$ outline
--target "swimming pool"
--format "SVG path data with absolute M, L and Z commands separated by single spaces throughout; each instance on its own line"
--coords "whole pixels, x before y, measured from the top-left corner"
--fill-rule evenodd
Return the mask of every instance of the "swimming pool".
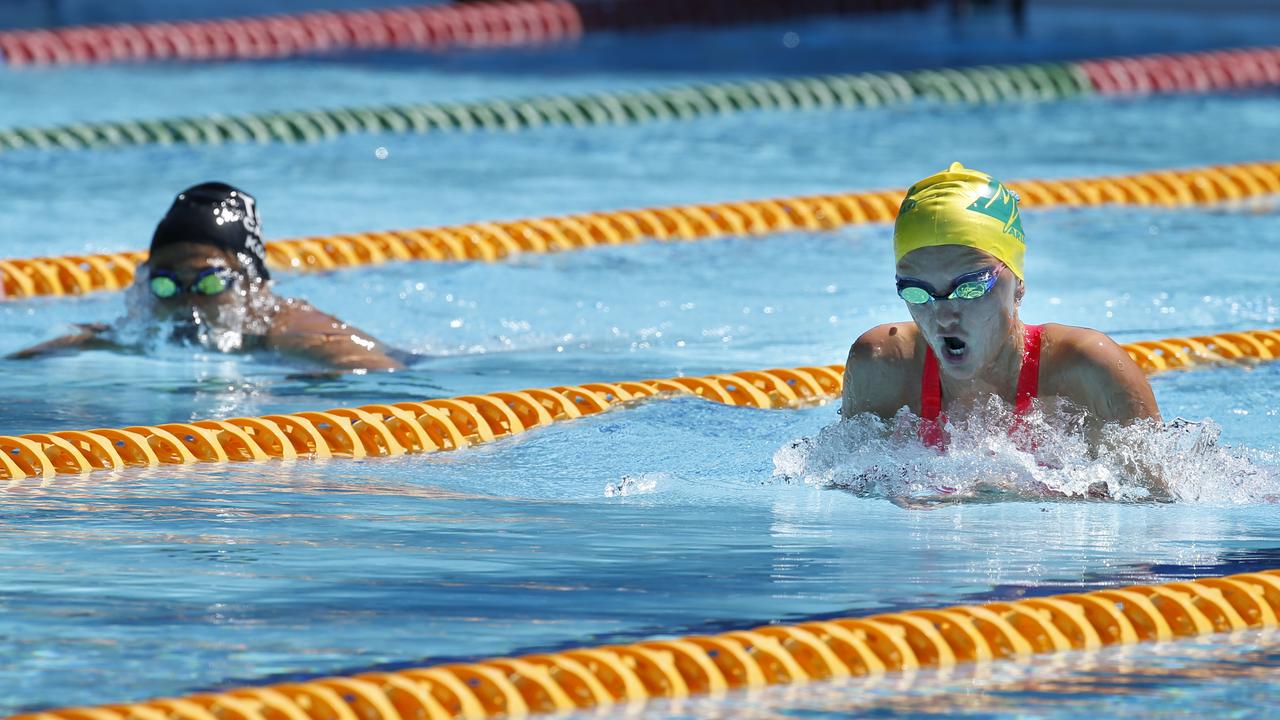
M 454 454 L 393 459 L 140 470 L 12 484 L 0 506 L 0 688 L 0 711 L 127 700 L 274 680 L 877 611 L 1276 566 L 1274 512 L 1280 370 L 1275 364 L 1160 375 L 1153 382 L 1166 416 L 1212 417 L 1230 450 L 1174 453 L 1187 501 L 1168 506 L 1046 501 L 1036 497 L 915 512 L 804 481 L 785 448 L 835 420 L 832 407 L 769 413 L 680 399 L 607 414 Z M 150 148 L 89 154 L 17 153 L 0 157 L 3 256 L 142 247 L 176 187 L 218 176 L 257 193 L 270 237 L 653 204 L 898 186 L 955 158 L 1008 178 L 1062 177 L 1264 158 L 1279 124 L 1274 93 L 972 108 L 937 106 L 840 113 L 742 115 L 684 124 L 496 135 L 350 138 L 302 147 Z M 886 280 L 889 228 L 871 225 L 826 233 L 603 249 L 484 265 L 398 265 L 280 279 L 280 287 L 428 359 L 407 373 L 316 381 L 275 360 L 166 352 L 150 357 L 89 353 L 34 363 L 5 362 L 0 433 L 230 417 L 545 385 L 842 361 L 850 340 L 869 325 L 903 316 Z M 1267 238 L 1274 236 L 1275 202 L 1257 202 L 1248 210 L 1111 208 L 1030 213 L 1027 318 L 1097 326 L 1121 340 L 1280 325 Z M 994 698 L 1064 697 L 1060 712 L 1085 714 L 1116 692 L 1061 679 L 1053 692 L 1023 676 L 1065 678 L 1148 664 L 1170 668 L 1129 700 L 1148 713 L 1174 695 L 1208 714 L 1228 701 L 1195 687 L 1192 669 L 1232 662 L 1219 639 L 1075 660 L 1075 667 L 995 670 L 976 712 L 1005 712 Z M 336 63 L 191 68 L 222 83 L 199 93 L 209 109 L 243 109 L 289 83 L 410 95 L 419 89 L 396 63 L 371 60 L 358 69 Z M 658 76 L 616 69 L 585 79 L 564 71 L 586 49 L 520 57 L 458 58 L 485 96 L 555 86 L 594 88 L 652 81 Z M 898 687 L 770 692 L 763 703 L 777 713 L 827 712 L 865 703 L 908 715 L 923 701 L 960 704 L 967 681 L 922 677 Z M 121 310 L 119 295 L 4 303 L 5 352 L 49 336 L 71 321 L 113 319 Z M 38 85 L 109 102 L 112 81 L 129 78 L 152 90 L 187 82 L 163 69 L 42 72 Z M 1229 686 L 1267 698 L 1276 640 L 1265 632 L 1249 638 L 1256 676 L 1230 679 Z M 150 92 L 134 106 L 137 115 L 185 112 L 190 97 Z M 648 713 L 744 714 L 733 698 Z M 714 34 L 728 48 L 784 31 L 773 26 Z M 261 76 L 282 84 L 246 99 L 243 89 Z M 81 108 L 49 109 L 41 121 L 64 122 Z M 463 92 L 436 76 L 422 92 Z M 1265 29 L 1239 28 L 1235 39 L 1260 41 Z M 624 40 L 635 57 L 647 54 L 644 37 Z M 31 122 L 8 105 L 0 124 Z M 852 52 L 850 61 L 870 68 L 877 58 Z

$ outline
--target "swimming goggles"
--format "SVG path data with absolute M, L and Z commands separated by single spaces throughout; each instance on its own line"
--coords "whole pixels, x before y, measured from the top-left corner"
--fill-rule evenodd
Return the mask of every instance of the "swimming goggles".
M 210 267 L 202 270 L 198 273 L 194 282 L 185 291 L 189 293 L 206 296 L 214 296 L 227 291 L 236 273 L 228 268 Z M 153 271 L 150 276 L 150 288 L 154 296 L 161 299 L 169 299 L 183 293 L 177 274 L 167 271 Z
M 948 293 L 938 293 L 932 285 L 918 279 L 897 277 L 897 290 L 900 297 L 908 303 L 918 305 L 927 303 L 934 300 L 964 299 L 971 300 L 983 297 L 995 286 L 1004 265 L 998 265 L 961 275 L 952 280 L 952 290 Z

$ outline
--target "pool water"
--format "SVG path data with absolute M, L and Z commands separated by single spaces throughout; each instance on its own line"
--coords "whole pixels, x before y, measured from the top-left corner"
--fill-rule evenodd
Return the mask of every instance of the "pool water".
M 247 684 L 927 606 L 965 603 L 1279 567 L 1280 364 L 1169 373 L 1152 379 L 1164 415 L 1208 421 L 1216 446 L 1160 445 L 1181 501 L 1169 504 L 1063 501 L 1020 485 L 1004 496 L 924 511 L 900 508 L 891 486 L 851 493 L 838 482 L 848 469 L 791 447 L 804 436 L 829 453 L 835 406 L 768 412 L 682 399 L 644 404 L 455 453 L 387 459 L 158 468 L 10 483 L 0 499 L 0 712 L 131 700 Z M 1267 94 L 1079 101 L 980 108 L 919 105 L 878 111 L 752 114 L 687 123 L 501 134 L 349 137 L 324 144 L 0 154 L 0 257 L 141 248 L 175 192 L 202 179 L 225 179 L 256 194 L 271 238 L 647 205 L 897 187 L 958 160 L 1008 179 L 1077 176 L 1269 158 L 1280 123 L 1280 97 Z M 816 233 L 610 248 L 489 264 L 403 264 L 311 276 L 278 274 L 277 290 L 302 297 L 424 360 L 404 373 L 323 379 L 276 358 L 164 349 L 149 355 L 91 352 L 34 362 L 0 361 L 0 434 L 255 415 L 529 387 L 843 361 L 850 342 L 867 327 L 907 316 L 891 289 L 890 227 L 873 225 Z M 590 39 L 580 48 L 521 53 L 205 66 L 60 70 L 0 75 L 0 92 L 37 93 L 29 106 L 0 102 L 0 125 L 279 107 L 600 89 L 775 71 L 806 73 L 1068 55 L 1047 32 L 1001 54 L 984 36 L 949 37 L 922 59 L 889 52 L 858 19 Z M 1027 319 L 1094 326 L 1123 341 L 1279 325 L 1275 198 L 1235 206 L 1177 210 L 1122 208 L 1028 212 Z M 849 681 L 609 712 L 705 717 L 969 714 L 984 716 L 1158 713 L 1172 704 L 1193 716 L 1230 711 L 1235 696 L 1275 702 L 1276 634 L 1257 633 L 868 681 Z M 1073 47 L 1081 53 L 1272 42 L 1274 25 L 1150 16 L 1155 31 L 1096 32 Z M 108 321 L 124 313 L 120 294 L 0 303 L 0 354 L 46 339 L 78 321 Z M 750 50 L 799 26 L 805 55 Z M 702 63 L 695 41 L 703 43 L 726 51 Z M 1084 15 L 1063 10 L 1050 18 L 1084 25 Z

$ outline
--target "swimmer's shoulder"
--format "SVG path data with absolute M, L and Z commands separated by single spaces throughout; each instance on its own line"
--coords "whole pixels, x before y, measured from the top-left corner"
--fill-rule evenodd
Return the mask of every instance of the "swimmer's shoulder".
M 341 320 L 317 309 L 305 300 L 294 298 L 280 298 L 272 319 L 272 335 L 301 334 L 328 334 L 341 332 L 347 327 Z
M 903 406 L 917 407 L 919 400 L 919 380 L 923 365 L 922 347 L 917 326 L 912 321 L 879 325 L 863 333 L 851 346 L 846 365 L 843 413 L 871 412 L 886 418 L 892 416 Z
M 270 328 L 264 339 L 267 348 L 278 352 L 302 356 L 334 368 L 345 369 L 380 370 L 401 369 L 406 363 L 389 354 L 391 348 L 374 337 L 334 316 L 319 310 L 304 300 L 292 298 L 281 298 L 272 319 Z
M 1043 370 L 1050 370 L 1054 376 L 1067 376 L 1078 372 L 1089 379 L 1095 379 L 1098 374 L 1110 374 L 1134 363 L 1126 351 L 1107 335 L 1099 331 L 1089 328 L 1050 323 L 1042 326 L 1042 378 L 1045 374 Z
M 303 300 L 292 298 L 279 298 L 263 341 L 268 349 L 289 353 L 309 354 L 317 348 L 326 347 L 349 336 L 348 326 L 337 318 L 321 311 Z
M 1121 346 L 1105 334 L 1094 329 L 1056 324 L 1043 325 L 1040 382 L 1042 395 L 1056 395 L 1068 398 L 1103 416 L 1107 420 L 1128 420 L 1140 417 L 1158 417 L 1158 409 L 1146 375 Z
M 918 328 L 913 321 L 883 324 L 870 329 L 857 338 L 851 347 L 849 359 L 861 363 L 872 363 L 889 367 L 895 367 L 916 362 L 920 348 Z
M 282 339 L 304 337 L 332 340 L 339 339 L 347 339 L 353 336 L 360 337 L 373 342 L 373 337 L 335 316 L 318 309 L 305 300 L 296 298 L 280 298 L 271 322 L 268 338 Z

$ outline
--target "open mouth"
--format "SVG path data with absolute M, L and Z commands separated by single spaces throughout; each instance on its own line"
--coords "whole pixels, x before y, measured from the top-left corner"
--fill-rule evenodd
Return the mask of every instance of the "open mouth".
M 953 336 L 943 336 L 942 339 L 946 354 L 952 357 L 960 357 L 964 355 L 966 347 L 966 343 L 962 340 Z

